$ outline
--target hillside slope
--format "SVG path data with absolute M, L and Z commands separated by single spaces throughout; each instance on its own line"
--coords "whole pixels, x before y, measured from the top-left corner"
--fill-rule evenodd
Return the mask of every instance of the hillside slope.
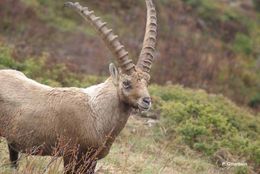
M 113 146 L 112 151 L 108 157 L 101 161 L 99 169 L 101 173 L 139 173 L 144 174 L 149 173 L 166 173 L 172 174 L 179 173 L 184 174 L 188 173 L 209 174 L 217 173 L 224 174 L 256 174 L 260 172 L 260 115 L 254 115 L 244 108 L 236 106 L 233 102 L 221 95 L 209 94 L 203 90 L 196 90 L 185 88 L 182 86 L 164 85 L 166 86 L 151 85 L 149 89 L 153 100 L 153 107 L 152 114 L 156 116 L 157 120 L 146 118 L 135 117 L 131 118 L 126 127 Z M 0 42 L 0 69 L 5 68 L 9 68 L 18 69 L 22 71 L 28 76 L 42 83 L 54 86 L 79 86 L 85 87 L 103 81 L 104 77 L 98 77 L 72 73 L 62 64 L 50 64 L 47 60 L 45 55 L 20 61 L 15 60 L 16 52 L 14 48 Z M 30 157 L 26 155 L 22 155 L 21 160 L 21 166 L 18 171 L 20 173 L 30 173 L 34 174 L 42 173 L 47 166 L 49 174 L 61 173 L 62 169 L 62 161 L 59 159 L 50 164 L 50 169 L 48 164 L 52 161 L 50 158 Z M 8 165 L 8 156 L 6 144 L 4 140 L 0 138 L 0 173 L 12 173 Z M 234 162 L 247 163 L 248 166 L 240 167 L 223 167 L 221 162 Z

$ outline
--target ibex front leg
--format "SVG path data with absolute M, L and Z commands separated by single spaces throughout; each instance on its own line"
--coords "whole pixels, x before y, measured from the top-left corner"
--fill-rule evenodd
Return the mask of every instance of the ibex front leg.
M 11 163 L 11 167 L 16 168 L 18 167 L 18 163 L 17 165 L 18 161 L 18 157 L 19 153 L 18 150 L 17 152 L 13 144 L 8 144 L 9 154 L 10 161 Z

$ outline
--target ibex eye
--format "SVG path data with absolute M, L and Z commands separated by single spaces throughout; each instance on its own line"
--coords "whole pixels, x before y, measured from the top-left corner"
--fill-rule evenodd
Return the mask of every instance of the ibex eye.
M 130 89 L 131 87 L 131 82 L 129 80 L 125 80 L 124 82 L 123 80 L 123 87 L 126 89 Z

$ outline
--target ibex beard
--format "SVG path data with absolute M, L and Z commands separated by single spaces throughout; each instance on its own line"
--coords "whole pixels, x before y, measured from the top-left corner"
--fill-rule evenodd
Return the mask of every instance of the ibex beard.
M 62 156 L 64 160 L 65 173 L 94 173 L 97 160 L 105 157 L 108 153 L 115 139 L 124 127 L 128 119 L 133 108 L 143 111 L 149 110 L 151 106 L 151 98 L 147 88 L 150 78 L 149 74 L 154 57 L 157 31 L 157 21 L 155 8 L 151 0 L 146 0 L 147 10 L 147 17 L 146 32 L 143 45 L 140 56 L 136 65 L 133 62 L 129 57 L 127 52 L 119 40 L 100 18 L 95 16 L 94 12 L 85 7 L 80 6 L 79 3 L 68 2 L 64 5 L 74 9 L 90 23 L 92 24 L 114 55 L 118 64 L 118 69 L 114 64 L 110 64 L 109 69 L 111 76 L 103 83 L 85 89 L 79 88 L 54 88 L 40 84 L 26 77 L 23 73 L 13 70 L 0 70 L 0 124 L 1 136 L 7 140 L 10 156 L 11 164 L 16 168 L 19 152 L 45 156 Z M 62 136 L 63 147 L 70 150 L 70 147 L 76 147 L 76 153 L 68 153 L 72 151 L 63 149 L 56 154 L 57 146 Z M 72 160 L 76 161 L 74 166 L 70 165 Z M 32 149 L 39 149 L 32 153 Z

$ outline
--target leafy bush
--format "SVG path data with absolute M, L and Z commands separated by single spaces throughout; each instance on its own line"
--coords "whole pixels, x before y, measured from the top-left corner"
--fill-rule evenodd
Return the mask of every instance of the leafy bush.
M 3 43 L 2 45 L 0 41 L 0 67 L 1 69 L 9 67 L 9 68 L 16 69 L 19 67 L 19 64 L 11 57 L 12 49 L 3 45 Z
M 190 148 L 211 156 L 219 149 L 226 148 L 235 156 L 243 156 L 249 162 L 253 161 L 254 166 L 260 165 L 260 158 L 259 154 L 260 150 L 260 118 L 252 115 L 246 111 L 238 107 L 224 97 L 219 95 L 208 95 L 205 91 L 201 90 L 193 91 L 195 90 L 185 89 L 180 86 L 168 86 L 164 87 L 153 85 L 150 89 L 153 97 L 155 95 L 155 107 L 161 111 L 162 120 L 162 124 L 167 131 L 165 137 L 169 142 L 174 141 L 181 144 L 184 143 L 190 147 Z
M 241 33 L 237 33 L 236 37 L 235 38 L 233 47 L 234 51 L 239 53 L 243 53 L 247 55 L 250 55 L 252 53 L 253 49 L 253 44 L 251 38 Z
M 260 92 L 258 93 L 253 97 L 252 98 L 249 103 L 249 106 L 253 108 L 256 108 L 260 106 Z

